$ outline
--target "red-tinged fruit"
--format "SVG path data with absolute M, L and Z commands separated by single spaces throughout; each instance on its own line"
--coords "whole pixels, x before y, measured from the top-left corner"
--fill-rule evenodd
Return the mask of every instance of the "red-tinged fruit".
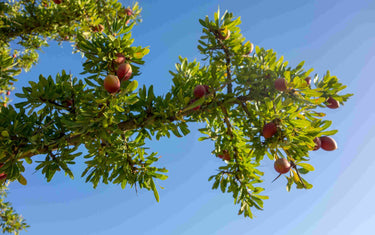
M 130 8 L 126 8 L 125 10 L 125 14 L 128 16 L 134 15 L 133 14 L 133 13 L 131 9 Z
M 254 49 L 254 44 L 250 43 L 250 49 L 248 53 L 249 56 L 253 51 Z
M 308 86 L 312 85 L 311 84 L 311 77 L 306 77 L 305 80 Z
M 194 112 L 195 111 L 199 110 L 201 106 L 200 105 L 198 106 L 193 108 Z
M 201 106 L 199 105 L 191 109 L 195 111 L 200 109 Z M 188 103 L 189 106 L 195 102 L 196 100 L 197 99 L 193 99 L 189 101 L 191 102 Z
M 275 123 L 271 122 L 272 123 L 268 123 L 264 125 L 263 130 L 262 132 L 264 137 L 266 138 L 270 138 L 275 134 L 277 133 L 277 127 Z
M 218 36 L 221 40 L 225 40 L 229 39 L 229 38 L 231 34 L 230 30 L 226 29 L 220 29 L 218 32 Z
M 203 97 L 205 95 L 206 91 L 206 89 L 204 85 L 197 85 L 195 88 L 193 94 L 194 92 L 194 97 L 199 98 Z
M 125 56 L 123 54 L 119 53 L 115 55 L 118 57 L 113 61 L 117 64 L 121 64 L 125 62 Z
M 113 93 L 117 92 L 120 88 L 120 81 L 117 76 L 113 75 L 107 75 L 107 76 L 104 80 L 104 87 L 109 93 Z
M 327 106 L 326 104 L 327 107 L 332 109 L 336 109 L 340 107 L 340 105 L 338 101 L 331 97 L 329 97 L 326 102 L 327 102 Z
M 229 161 L 230 161 L 231 158 L 229 153 L 227 152 L 229 151 L 224 150 L 223 153 L 219 154 L 218 157 L 224 160 Z
M 337 149 L 337 145 L 336 141 L 332 138 L 328 136 L 323 136 L 321 137 L 320 138 L 321 144 L 321 148 L 327 151 L 332 151 Z
M 61 4 L 63 0 L 54 0 L 52 1 L 56 4 Z
M 10 91 L 7 91 L 6 95 L 9 96 L 10 95 Z
M 205 88 L 205 93 L 208 94 L 210 93 L 210 87 L 207 85 L 203 85 Z
M 116 73 L 120 81 L 125 81 L 129 79 L 131 77 L 132 73 L 132 68 L 130 64 L 126 63 L 123 63 L 119 65 L 117 70 Z
M 68 100 L 64 100 L 62 103 L 64 107 L 68 108 L 72 106 L 73 104 L 73 100 L 69 99 Z
M 6 180 L 7 176 L 8 175 L 4 173 L 0 173 L 0 181 Z
M 100 33 L 104 31 L 104 26 L 102 24 L 98 24 L 98 25 L 93 27 L 93 32 L 100 32 Z
M 278 158 L 274 163 L 274 168 L 278 173 L 283 174 L 284 174 L 290 171 L 291 166 L 290 162 L 285 158 Z
M 287 88 L 287 86 L 285 78 L 280 78 L 276 79 L 274 83 L 275 89 L 277 89 L 279 91 L 285 91 Z
M 313 151 L 315 151 L 321 148 L 321 141 L 319 137 L 315 137 L 313 141 L 314 141 L 315 145 Z

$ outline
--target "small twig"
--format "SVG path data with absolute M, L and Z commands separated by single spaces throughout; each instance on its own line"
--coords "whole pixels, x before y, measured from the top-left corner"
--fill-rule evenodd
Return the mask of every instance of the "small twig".
M 237 103 L 241 105 L 246 114 L 250 117 L 252 116 L 246 105 L 247 104 L 245 104 L 241 101 L 238 99 L 237 100 L 238 102 Z
M 280 173 L 272 182 L 272 183 L 278 179 L 282 174 Z
M 301 184 L 302 184 L 304 188 L 306 188 L 305 184 L 304 184 L 297 168 L 296 164 L 292 161 L 290 161 L 291 166 L 294 170 L 295 169 L 296 172 Z
M 229 136 L 233 137 L 232 131 L 232 127 L 229 120 L 227 111 L 226 110 L 222 105 L 221 108 L 223 112 L 224 116 L 224 120 L 227 126 L 227 132 Z

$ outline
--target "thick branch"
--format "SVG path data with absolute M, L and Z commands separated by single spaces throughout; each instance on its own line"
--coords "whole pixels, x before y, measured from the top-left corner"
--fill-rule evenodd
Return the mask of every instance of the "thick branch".
M 155 115 L 149 115 L 145 118 L 143 117 L 141 123 L 137 123 L 138 118 L 133 118 L 122 122 L 118 124 L 118 129 L 125 131 L 133 130 L 148 127 L 146 126 L 150 125 L 155 122 L 163 123 L 167 123 L 176 121 L 181 120 L 181 117 L 186 117 L 197 111 L 193 110 L 189 110 L 183 111 L 179 110 L 179 111 L 172 115 L 168 117 L 159 116 Z M 45 154 L 52 150 L 58 150 L 59 145 L 57 140 L 55 143 L 44 145 L 44 147 L 37 150 L 33 149 L 25 151 L 21 158 L 29 158 L 36 155 L 41 154 Z M 235 100 L 231 99 L 229 102 L 225 100 L 219 101 L 212 101 L 208 103 L 201 107 L 200 112 L 204 112 L 208 109 L 210 104 L 217 103 L 215 104 L 219 106 L 225 104 L 234 104 L 240 101 L 244 102 L 254 99 L 249 95 L 245 96 L 240 96 Z M 83 134 L 68 134 L 61 137 L 61 138 L 65 138 L 69 145 L 77 145 L 81 144 L 81 139 L 86 135 L 94 134 L 91 132 Z M 25 150 L 32 146 L 26 145 Z M 139 117 L 143 116 L 141 113 Z

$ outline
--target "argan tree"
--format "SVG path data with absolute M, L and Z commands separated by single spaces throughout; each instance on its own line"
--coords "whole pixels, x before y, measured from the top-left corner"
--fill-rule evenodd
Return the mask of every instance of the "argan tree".
M 223 164 L 209 180 L 213 182 L 212 188 L 233 194 L 234 203 L 239 205 L 239 214 L 252 218 L 251 208 L 263 209 L 263 200 L 267 198 L 260 185 L 264 174 L 260 167 L 265 157 L 275 161 L 275 170 L 287 178 L 287 191 L 293 186 L 308 189 L 312 187 L 302 176 L 315 169 L 309 163 L 309 152 L 321 148 L 325 150 L 337 149 L 336 142 L 329 136 L 335 134 L 337 130 L 328 130 L 332 122 L 325 119 L 324 108 L 337 108 L 349 98 L 351 94 L 338 94 L 346 87 L 328 72 L 321 76 L 311 74 L 314 69 L 305 69 L 303 61 L 295 67 L 288 67 L 288 62 L 271 50 L 255 46 L 242 36 L 239 26 L 242 21 L 231 13 L 217 11 L 212 20 L 208 16 L 199 20 L 202 27 L 202 34 L 197 46 L 202 56 L 202 62 L 188 60 L 180 57 L 175 69 L 170 73 L 173 84 L 169 92 L 160 96 L 154 95 L 153 86 L 138 87 L 144 56 L 149 52 L 148 48 L 137 45 L 132 38 L 131 31 L 140 21 L 141 8 L 136 3 L 132 6 L 123 6 L 115 0 L 32 0 L 0 2 L 0 90 L 1 94 L 0 131 L 0 167 L 3 193 L 6 189 L 5 182 L 19 181 L 22 185 L 28 184 L 23 175 L 26 164 L 37 163 L 36 169 L 44 175 L 47 181 L 51 181 L 56 172 L 63 171 L 73 179 L 71 168 L 77 158 L 84 157 L 86 166 L 81 176 L 96 187 L 100 183 L 110 183 L 152 190 L 158 202 L 159 198 L 155 181 L 167 179 L 167 169 L 155 167 L 156 153 L 147 151 L 145 144 L 146 139 L 155 140 L 173 136 L 182 137 L 189 134 L 189 122 L 205 122 L 205 127 L 198 130 L 203 134 L 198 140 L 214 141 L 213 155 L 223 159 Z M 41 75 L 15 95 L 23 101 L 15 104 L 10 103 L 8 96 L 21 71 L 27 71 L 38 62 L 38 53 L 52 41 L 70 41 L 74 53 L 79 53 L 85 58 L 81 74 L 77 75 L 61 71 L 56 75 Z M 2 198 L 0 202 L 3 231 L 16 233 L 27 227 L 26 222 Z M 82 153 L 76 150 L 82 145 L 87 150 Z

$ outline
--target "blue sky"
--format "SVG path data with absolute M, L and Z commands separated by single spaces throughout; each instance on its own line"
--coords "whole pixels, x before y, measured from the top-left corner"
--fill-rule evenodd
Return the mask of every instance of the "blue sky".
M 234 204 L 231 195 L 211 190 L 211 184 L 207 180 L 223 162 L 211 154 L 213 144 L 209 142 L 197 142 L 200 135 L 196 130 L 200 125 L 190 125 L 192 133 L 183 138 L 164 139 L 150 142 L 149 146 L 162 157 L 158 163 L 169 169 L 169 179 L 158 183 L 166 189 L 160 191 L 160 203 L 155 202 L 152 192 L 127 189 L 123 190 L 117 185 L 99 185 L 96 190 L 79 178 L 82 167 L 82 160 L 73 168 L 76 178 L 72 180 L 61 173 L 56 175 L 50 184 L 46 182 L 40 172 L 34 172 L 35 165 L 27 165 L 25 177 L 29 180 L 26 187 L 14 182 L 10 186 L 9 199 L 31 226 L 26 234 L 101 234 L 150 234 L 154 235 L 201 234 L 372 234 L 375 219 L 373 199 L 375 195 L 374 177 L 375 167 L 373 148 L 375 144 L 374 78 L 375 58 L 375 2 L 371 0 L 328 0 L 306 1 L 291 0 L 279 1 L 274 0 L 188 1 L 157 0 L 153 1 L 139 1 L 142 8 L 143 23 L 134 28 L 135 45 L 150 46 L 150 54 L 145 57 L 146 64 L 142 68 L 142 75 L 137 78 L 140 85 L 153 85 L 157 94 L 163 94 L 172 86 L 171 77 L 168 71 L 173 69 L 179 55 L 189 59 L 202 58 L 197 49 L 197 41 L 202 33 L 198 20 L 207 15 L 212 18 L 219 5 L 222 11 L 226 9 L 241 17 L 243 35 L 254 44 L 268 49 L 272 48 L 293 66 L 305 59 L 305 68 L 313 67 L 321 76 L 327 69 L 349 87 L 344 92 L 355 94 L 345 105 L 336 110 L 326 110 L 328 119 L 333 120 L 332 128 L 340 130 L 334 137 L 340 147 L 334 152 L 315 151 L 311 153 L 311 163 L 316 169 L 306 177 L 314 186 L 311 190 L 293 190 L 288 193 L 285 189 L 286 181 L 282 178 L 271 184 L 272 179 L 277 175 L 273 169 L 273 163 L 266 158 L 261 167 L 266 175 L 264 184 L 270 199 L 265 201 L 264 211 L 255 211 L 256 218 L 251 220 L 237 215 L 238 207 Z M 27 74 L 21 74 L 10 97 L 17 102 L 15 95 L 30 80 L 36 80 L 40 74 L 54 75 L 64 69 L 78 75 L 81 70 L 82 59 L 77 55 L 72 55 L 70 44 L 63 44 L 61 48 L 54 43 L 40 55 L 40 63 Z

